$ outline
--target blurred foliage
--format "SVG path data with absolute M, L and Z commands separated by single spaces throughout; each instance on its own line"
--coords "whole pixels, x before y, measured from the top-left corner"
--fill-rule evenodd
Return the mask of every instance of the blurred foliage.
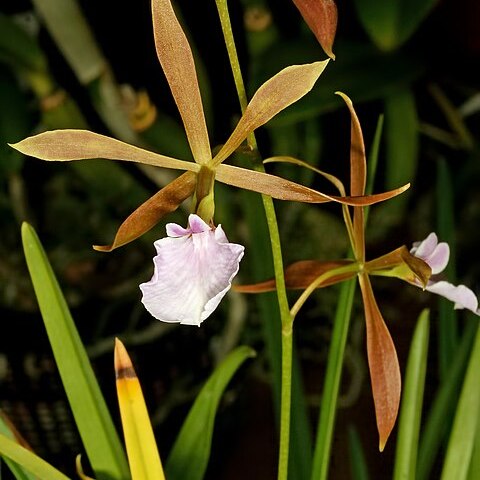
M 76 45 L 84 54 L 81 66 L 74 63 L 80 57 L 66 53 L 62 32 L 56 35 L 45 20 L 44 1 L 4 1 L 0 7 L 0 316 L 4 319 L 0 350 L 11 356 L 19 340 L 19 325 L 35 324 L 37 309 L 21 251 L 19 224 L 26 219 L 36 226 L 92 354 L 97 359 L 114 347 L 107 342 L 120 333 L 127 342 L 142 346 L 138 354 L 163 367 L 145 372 L 146 396 L 153 405 L 161 403 L 156 417 L 165 430 L 177 431 L 181 417 L 222 348 L 244 340 L 260 353 L 259 369 L 249 378 L 250 394 L 237 384 L 219 416 L 230 414 L 240 405 L 251 405 L 248 394 L 261 401 L 267 371 L 262 326 L 267 320 L 250 297 L 224 303 L 201 331 L 159 328 L 139 304 L 138 284 L 151 276 L 152 241 L 164 235 L 164 222 L 133 244 L 107 255 L 92 251 L 91 244 L 110 243 L 119 224 L 143 201 L 172 178 L 170 173 L 101 161 L 54 165 L 23 158 L 5 145 L 31 134 L 53 128 L 88 128 L 180 158 L 191 158 L 178 115 L 154 52 L 149 0 L 132 3 L 82 1 L 63 18 L 65 35 L 86 27 L 90 41 Z M 479 290 L 480 266 L 477 247 L 480 243 L 480 163 L 478 141 L 480 126 L 480 78 L 473 67 L 480 59 L 480 35 L 475 21 L 480 13 L 477 2 L 390 0 L 379 4 L 370 0 L 338 1 L 339 23 L 334 50 L 336 57 L 310 94 L 272 120 L 258 135 L 262 156 L 278 154 L 297 156 L 347 181 L 350 119 L 335 91 L 342 90 L 352 98 L 363 126 L 367 150 L 371 146 L 378 116 L 385 112 L 385 125 L 374 192 L 412 181 L 410 192 L 397 202 L 371 208 L 367 244 L 371 256 L 424 237 L 435 228 L 455 246 L 457 280 Z M 250 92 L 286 65 L 321 59 L 325 56 L 290 0 L 244 0 L 230 3 L 233 27 Z M 176 1 L 202 67 L 201 82 L 213 146 L 226 136 L 240 114 L 213 2 Z M 277 203 L 286 263 L 304 258 L 337 259 L 345 254 L 347 242 L 338 206 L 319 207 Z M 317 399 L 338 291 L 333 287 L 317 294 L 297 321 L 297 336 L 309 399 Z M 437 332 L 438 311 L 430 296 L 407 286 L 398 292 L 396 282 L 379 279 L 377 294 L 404 363 L 415 320 L 424 305 L 432 306 L 432 343 L 446 334 Z M 246 217 L 259 213 L 245 210 L 245 193 L 218 187 L 216 221 L 225 225 L 230 239 L 248 245 L 239 280 L 250 281 L 260 270 L 253 264 L 270 255 L 253 254 L 255 234 L 248 231 Z M 350 401 L 344 418 L 357 422 L 354 448 L 365 453 L 365 462 L 375 465 L 376 478 L 385 478 L 394 447 L 379 461 L 372 418 L 354 418 L 359 407 L 371 413 L 367 386 Z M 340 421 L 332 468 L 338 478 L 349 469 L 347 421 Z M 284 165 L 267 166 L 270 171 L 325 191 L 330 187 L 304 170 Z M 233 478 L 231 462 L 240 460 L 229 456 L 210 467 L 207 478 Z M 237 445 L 245 445 L 236 436 L 244 419 L 245 413 L 228 419 L 221 433 Z M 426 408 L 438 386 L 437 365 L 427 366 Z M 363 357 L 362 330 L 352 330 L 350 352 L 361 364 Z M 267 464 L 265 480 L 274 472 L 275 452 L 261 460 Z M 188 204 L 166 220 L 184 224 Z M 240 314 L 242 327 L 237 329 L 239 303 L 249 305 L 248 316 Z M 215 459 L 226 453 L 226 446 L 213 442 Z M 254 461 L 242 465 L 244 477 L 251 477 Z M 166 434 L 159 447 L 171 446 L 172 435 Z M 344 387 L 347 392 L 355 380 L 347 374 Z M 255 458 L 255 441 L 244 453 Z M 272 426 L 267 425 L 265 435 L 270 439 Z M 456 328 L 463 330 L 461 314 Z M 4 396 L 0 377 L 0 399 Z

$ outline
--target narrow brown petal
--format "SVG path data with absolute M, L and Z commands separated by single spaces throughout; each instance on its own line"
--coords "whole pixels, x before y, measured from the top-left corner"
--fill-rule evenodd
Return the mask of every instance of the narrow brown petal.
M 299 10 L 305 21 L 316 37 L 325 52 L 330 58 L 335 59 L 332 48 L 336 32 L 338 15 L 336 4 L 333 0 L 292 0 Z
M 190 46 L 183 30 L 179 23 L 171 4 L 170 0 L 152 0 L 152 9 L 155 45 L 158 57 L 183 121 L 188 139 L 195 161 L 200 164 L 207 164 L 211 159 L 211 151 L 194 61 Z
M 353 104 L 349 97 L 341 92 L 335 92 L 342 97 L 350 111 L 351 117 L 351 137 L 350 160 L 350 194 L 353 196 L 364 195 L 366 183 L 366 174 L 367 170 L 366 163 L 366 156 L 362 130 L 359 120 L 354 109 Z M 364 215 L 363 208 L 354 208 L 353 223 L 353 230 L 355 245 L 355 255 L 358 261 L 365 261 Z
M 354 262 L 350 260 L 326 261 L 304 260 L 292 264 L 285 269 L 285 279 L 286 287 L 290 289 L 305 289 L 321 275 L 333 269 L 353 263 Z M 275 290 L 276 286 L 274 278 L 260 283 L 248 285 L 234 285 L 234 290 L 243 293 L 260 293 Z M 329 278 L 318 286 L 319 289 L 354 277 L 357 272 L 349 272 Z
M 364 304 L 366 323 L 368 360 L 379 436 L 379 448 L 382 452 L 395 424 L 399 407 L 401 392 L 401 375 L 395 346 L 377 305 L 368 276 L 364 274 L 359 276 L 360 285 Z
M 328 63 L 327 60 L 309 64 L 299 65 L 293 65 L 285 68 L 264 83 L 253 96 L 231 136 L 214 158 L 214 165 L 218 165 L 231 155 L 250 133 L 267 122 L 278 113 L 304 96 L 310 91 Z
M 355 206 L 364 206 L 374 204 L 394 197 L 400 194 L 404 191 L 409 188 L 409 184 L 391 191 L 372 195 L 356 197 L 346 197 L 326 195 L 309 188 L 282 178 L 269 174 L 241 168 L 225 164 L 220 164 L 216 170 L 216 180 L 230 185 L 268 195 L 277 199 L 303 202 L 310 203 L 323 203 L 331 201 L 343 204 Z
M 194 163 L 176 159 L 145 150 L 109 137 L 85 130 L 78 130 L 66 129 L 60 130 L 48 131 L 25 139 L 15 144 L 10 144 L 11 147 L 26 155 L 49 161 L 67 161 L 99 158 L 128 161 L 174 169 L 194 171 L 199 171 L 199 166 Z
M 118 230 L 114 240 L 111 245 L 102 246 L 94 245 L 93 248 L 98 251 L 109 252 L 134 240 L 153 228 L 165 215 L 176 210 L 183 201 L 193 194 L 196 183 L 196 174 L 192 172 L 186 172 L 179 177 L 168 184 L 139 207 L 122 223 Z

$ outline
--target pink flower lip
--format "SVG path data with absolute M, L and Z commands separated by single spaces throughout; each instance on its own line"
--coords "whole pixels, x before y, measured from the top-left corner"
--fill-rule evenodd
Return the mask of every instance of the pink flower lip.
M 199 326 L 216 308 L 231 286 L 231 282 L 239 269 L 239 263 L 244 253 L 244 246 L 229 242 L 221 226 L 211 227 L 195 214 L 190 214 L 187 229 L 172 223 L 166 225 L 167 236 L 155 242 L 157 254 L 154 258 L 154 273 L 151 281 L 139 285 L 143 295 L 142 301 L 147 310 L 156 318 L 165 322 L 178 323 Z
M 448 244 L 444 242 L 438 242 L 438 236 L 432 231 L 424 241 L 414 243 L 410 252 L 417 257 L 425 261 L 431 267 L 433 276 L 425 288 L 428 291 L 442 296 L 453 302 L 455 309 L 467 309 L 471 311 L 476 315 L 480 315 L 480 311 L 478 307 L 478 300 L 473 291 L 464 285 L 455 285 L 443 280 L 436 280 L 435 276 L 443 271 L 447 265 L 449 260 L 450 250 Z M 417 286 L 422 286 L 418 283 Z

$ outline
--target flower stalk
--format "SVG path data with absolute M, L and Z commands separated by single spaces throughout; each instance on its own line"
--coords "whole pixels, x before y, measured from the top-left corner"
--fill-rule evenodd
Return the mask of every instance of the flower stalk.
M 287 480 L 288 474 L 291 406 L 292 373 L 293 318 L 289 307 L 285 283 L 283 259 L 278 225 L 272 197 L 262 193 L 262 200 L 265 212 L 271 245 L 276 286 L 276 290 L 282 328 L 281 343 L 282 366 L 281 383 L 280 430 L 280 438 L 278 468 L 278 480 Z M 230 63 L 242 114 L 246 111 L 248 101 L 234 40 L 228 8 L 227 0 L 216 0 L 217 7 Z M 247 137 L 247 143 L 251 150 L 257 150 L 257 143 L 253 130 Z M 262 163 L 258 162 L 254 167 L 257 171 L 264 173 L 265 169 Z

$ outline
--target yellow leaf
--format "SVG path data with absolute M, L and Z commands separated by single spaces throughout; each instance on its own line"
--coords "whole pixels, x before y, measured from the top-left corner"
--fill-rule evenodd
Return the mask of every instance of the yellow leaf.
M 139 381 L 127 352 L 121 341 L 116 338 L 115 345 L 115 368 L 117 392 L 127 452 L 132 480 L 165 480 L 163 469 L 152 428 Z

